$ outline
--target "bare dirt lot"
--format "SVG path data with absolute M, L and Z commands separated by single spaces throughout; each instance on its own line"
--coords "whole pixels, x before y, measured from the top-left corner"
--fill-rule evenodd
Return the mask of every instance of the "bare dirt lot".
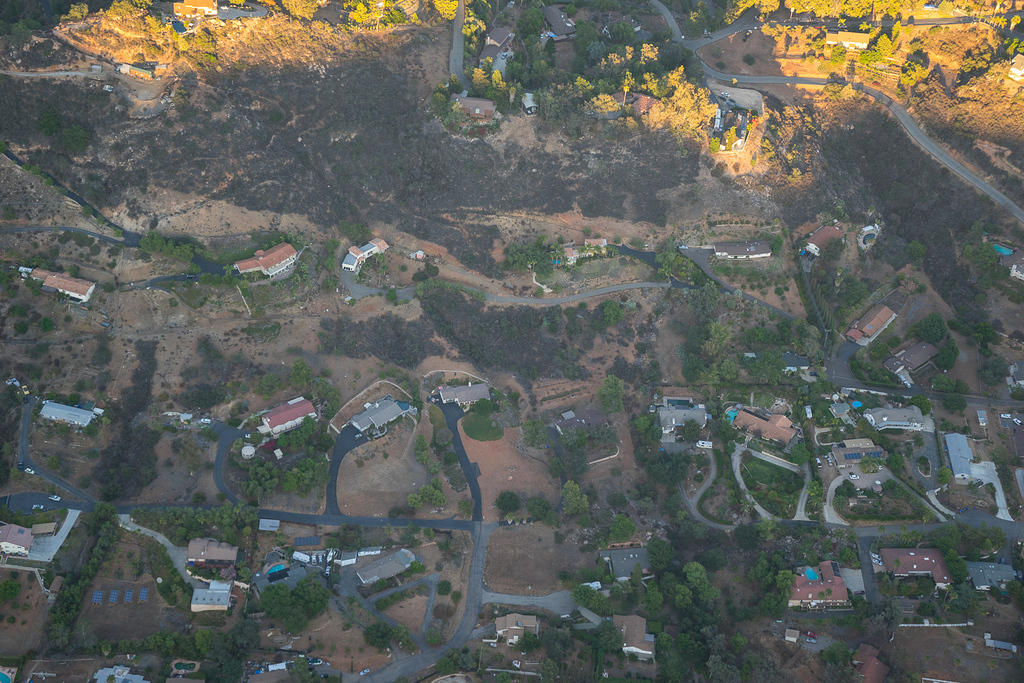
M 559 572 L 563 570 L 573 571 L 592 565 L 596 558 L 594 553 L 581 554 L 574 545 L 556 542 L 555 529 L 537 524 L 526 526 L 504 527 L 497 530 L 490 537 L 485 568 L 485 581 L 489 589 L 499 592 L 544 595 L 562 588 L 558 578 Z
M 499 441 L 484 442 L 476 441 L 466 436 L 460 421 L 459 430 L 469 460 L 478 464 L 482 473 L 479 479 L 484 519 L 488 521 L 495 521 L 501 517 L 494 505 L 495 498 L 504 490 L 513 490 L 523 498 L 542 496 L 552 502 L 558 499 L 558 483 L 548 473 L 545 461 L 527 455 L 527 449 L 520 444 L 521 432 L 520 428 L 506 428 L 503 436 Z
M 386 609 L 383 613 L 410 629 L 412 633 L 417 634 L 422 630 L 423 622 L 428 601 L 428 596 L 417 594 Z
M 318 657 L 329 661 L 337 668 L 347 671 L 359 671 L 366 667 L 373 670 L 383 667 L 390 661 L 389 656 L 365 644 L 360 626 L 338 612 L 332 606 L 322 615 L 311 622 L 306 632 L 307 636 L 299 638 L 285 637 L 283 641 L 279 631 L 261 628 L 261 641 L 265 646 L 274 647 L 286 646 L 290 643 L 295 647 L 312 647 L 309 657 Z
M 981 640 L 984 628 L 978 625 L 968 628 L 970 639 L 958 629 L 945 628 L 939 629 L 925 628 L 897 629 L 896 638 L 888 648 L 884 648 L 880 656 L 893 662 L 904 671 L 943 672 L 945 678 L 968 681 L 993 680 L 1011 680 L 1015 678 L 1016 664 L 1013 659 L 1000 659 L 990 656 L 991 650 L 985 648 Z M 1007 640 L 1009 631 L 993 631 L 993 638 Z M 967 640 L 971 641 L 974 652 L 967 652 Z
M 37 648 L 43 636 L 48 610 L 46 599 L 33 572 L 5 570 L 2 577 L 3 581 L 13 580 L 18 582 L 20 589 L 17 596 L 13 599 L 0 605 L 0 654 L 7 656 L 16 656 Z

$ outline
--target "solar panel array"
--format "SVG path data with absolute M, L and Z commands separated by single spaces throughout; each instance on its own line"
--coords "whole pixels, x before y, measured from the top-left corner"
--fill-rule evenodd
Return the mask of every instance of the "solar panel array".
M 111 590 L 109 594 L 109 603 L 114 604 L 118 602 L 119 594 L 119 590 Z
M 95 590 L 92 595 L 92 604 L 102 604 L 103 600 L 103 591 Z
M 123 599 L 124 603 L 131 603 L 133 598 L 133 589 L 126 589 Z
M 147 601 L 148 597 L 148 587 L 144 587 L 140 589 L 139 596 L 139 602 L 143 602 Z

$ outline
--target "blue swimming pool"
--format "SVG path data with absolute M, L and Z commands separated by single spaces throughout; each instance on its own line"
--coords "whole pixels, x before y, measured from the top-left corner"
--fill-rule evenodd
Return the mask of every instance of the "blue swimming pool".
M 267 574 L 273 574 L 287 569 L 287 567 L 284 563 L 280 563 L 275 565 L 267 570 Z
M 862 408 L 863 404 L 863 403 L 859 401 L 851 401 L 851 406 L 856 409 Z
M 727 410 L 726 415 L 730 423 L 732 423 L 738 413 L 738 410 L 734 408 Z
M 11 683 L 12 679 L 8 674 L 4 672 L 0 672 L 0 683 Z
M 820 578 L 816 571 L 808 567 L 804 571 L 806 578 L 812 581 L 816 581 Z
M 1010 255 L 1014 253 L 1014 250 L 1011 249 L 998 244 L 992 244 L 993 248 L 998 254 L 1003 255 Z

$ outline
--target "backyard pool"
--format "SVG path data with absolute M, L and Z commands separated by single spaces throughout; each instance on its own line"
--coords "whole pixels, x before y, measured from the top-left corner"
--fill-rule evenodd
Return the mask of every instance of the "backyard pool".
M 280 563 L 273 566 L 266 571 L 268 575 L 274 574 L 278 572 L 284 571 L 287 569 L 287 565 L 283 563 Z
M 727 410 L 726 415 L 730 423 L 732 423 L 739 411 L 735 408 Z
M 816 581 L 820 578 L 816 571 L 808 567 L 804 571 L 806 578 L 811 581 Z
M 859 401 L 851 401 L 851 406 L 856 409 L 862 408 L 863 404 L 863 403 Z
M 1015 252 L 1011 249 L 998 244 L 993 244 L 993 248 L 998 254 L 1003 255 L 1010 255 Z

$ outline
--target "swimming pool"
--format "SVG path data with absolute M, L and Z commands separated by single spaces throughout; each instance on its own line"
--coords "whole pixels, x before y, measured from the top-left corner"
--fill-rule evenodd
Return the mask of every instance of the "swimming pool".
M 817 572 L 810 568 L 805 568 L 804 572 L 807 579 L 812 581 L 816 581 L 820 578 Z
M 284 563 L 280 563 L 275 565 L 267 570 L 267 574 L 273 574 L 287 569 L 287 567 Z
M 732 423 L 738 413 L 738 410 L 734 408 L 727 410 L 726 415 L 730 423 Z
M 852 401 L 851 404 L 852 407 L 858 409 L 862 407 L 863 403 L 859 401 Z
M 1011 249 L 998 244 L 992 244 L 993 248 L 998 254 L 1003 255 L 1010 255 L 1015 252 Z
M 11 675 L 0 670 L 0 683 L 11 683 L 13 679 Z

